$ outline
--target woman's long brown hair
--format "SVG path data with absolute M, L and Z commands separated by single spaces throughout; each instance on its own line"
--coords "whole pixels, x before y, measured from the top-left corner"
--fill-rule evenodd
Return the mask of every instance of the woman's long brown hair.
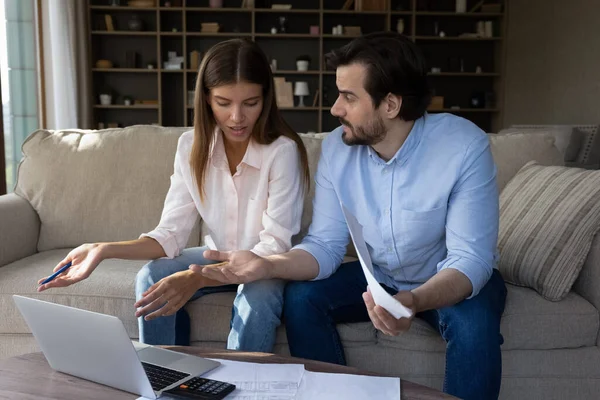
M 251 134 L 252 138 L 259 144 L 270 144 L 282 135 L 291 139 L 296 143 L 300 157 L 301 166 L 304 176 L 304 187 L 307 194 L 310 182 L 307 151 L 300 137 L 282 118 L 275 101 L 273 76 L 267 58 L 258 45 L 248 39 L 233 39 L 221 42 L 210 48 L 201 62 L 195 89 L 194 112 L 194 138 L 190 160 L 191 167 L 200 193 L 200 198 L 204 200 L 204 183 L 209 160 L 210 150 L 215 138 L 216 121 L 208 101 L 208 96 L 211 89 L 219 86 L 241 82 L 253 83 L 261 85 L 263 89 L 263 108 Z

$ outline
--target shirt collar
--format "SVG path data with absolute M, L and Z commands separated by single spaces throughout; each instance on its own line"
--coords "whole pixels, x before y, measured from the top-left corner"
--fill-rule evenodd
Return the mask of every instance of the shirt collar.
M 424 120 L 427 114 L 426 112 L 424 116 L 416 120 L 404 143 L 392 158 L 387 162 L 380 158 L 376 151 L 371 146 L 367 146 L 369 156 L 378 163 L 383 164 L 390 165 L 396 162 L 399 164 L 403 164 L 409 158 L 420 142 L 423 132 Z
M 262 162 L 261 149 L 259 144 L 255 142 L 254 138 L 251 138 L 248 145 L 246 152 L 241 162 L 257 169 L 260 169 Z
M 227 157 L 225 152 L 222 134 L 224 133 L 216 126 L 214 134 L 214 139 L 210 149 L 210 156 L 212 164 L 216 167 L 229 170 L 229 166 L 227 161 Z M 261 146 L 251 137 L 247 149 L 241 162 L 256 169 L 260 169 L 262 162 Z

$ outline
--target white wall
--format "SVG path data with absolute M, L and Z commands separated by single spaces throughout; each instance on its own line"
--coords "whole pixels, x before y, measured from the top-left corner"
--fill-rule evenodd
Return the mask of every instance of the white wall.
M 505 103 L 504 126 L 515 124 L 577 124 L 600 123 L 600 0 L 509 0 L 508 33 L 505 85 Z

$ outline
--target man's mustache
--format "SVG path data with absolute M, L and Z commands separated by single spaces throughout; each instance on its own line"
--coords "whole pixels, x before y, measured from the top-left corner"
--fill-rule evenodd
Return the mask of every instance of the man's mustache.
M 339 120 L 341 124 L 346 126 L 353 130 L 353 127 L 351 123 L 350 123 L 346 120 L 342 118 L 339 118 Z

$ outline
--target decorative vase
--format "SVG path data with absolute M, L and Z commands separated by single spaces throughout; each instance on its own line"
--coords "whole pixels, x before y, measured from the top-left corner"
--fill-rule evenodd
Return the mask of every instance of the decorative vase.
M 222 8 L 223 6 L 223 0 L 210 0 L 209 5 L 212 8 Z
M 128 22 L 128 26 L 129 30 L 134 31 L 141 31 L 143 27 L 143 25 L 142 21 L 137 14 L 133 14 L 131 18 L 130 18 Z
M 100 104 L 103 105 L 110 105 L 112 102 L 112 96 L 109 94 L 101 94 L 99 95 L 100 99 Z
M 309 61 L 303 60 L 298 60 L 297 62 L 296 60 L 297 70 L 300 71 L 308 71 L 309 63 Z
M 404 21 L 401 17 L 400 19 L 398 19 L 396 27 L 397 31 L 399 34 L 403 34 L 405 29 L 405 26 Z

